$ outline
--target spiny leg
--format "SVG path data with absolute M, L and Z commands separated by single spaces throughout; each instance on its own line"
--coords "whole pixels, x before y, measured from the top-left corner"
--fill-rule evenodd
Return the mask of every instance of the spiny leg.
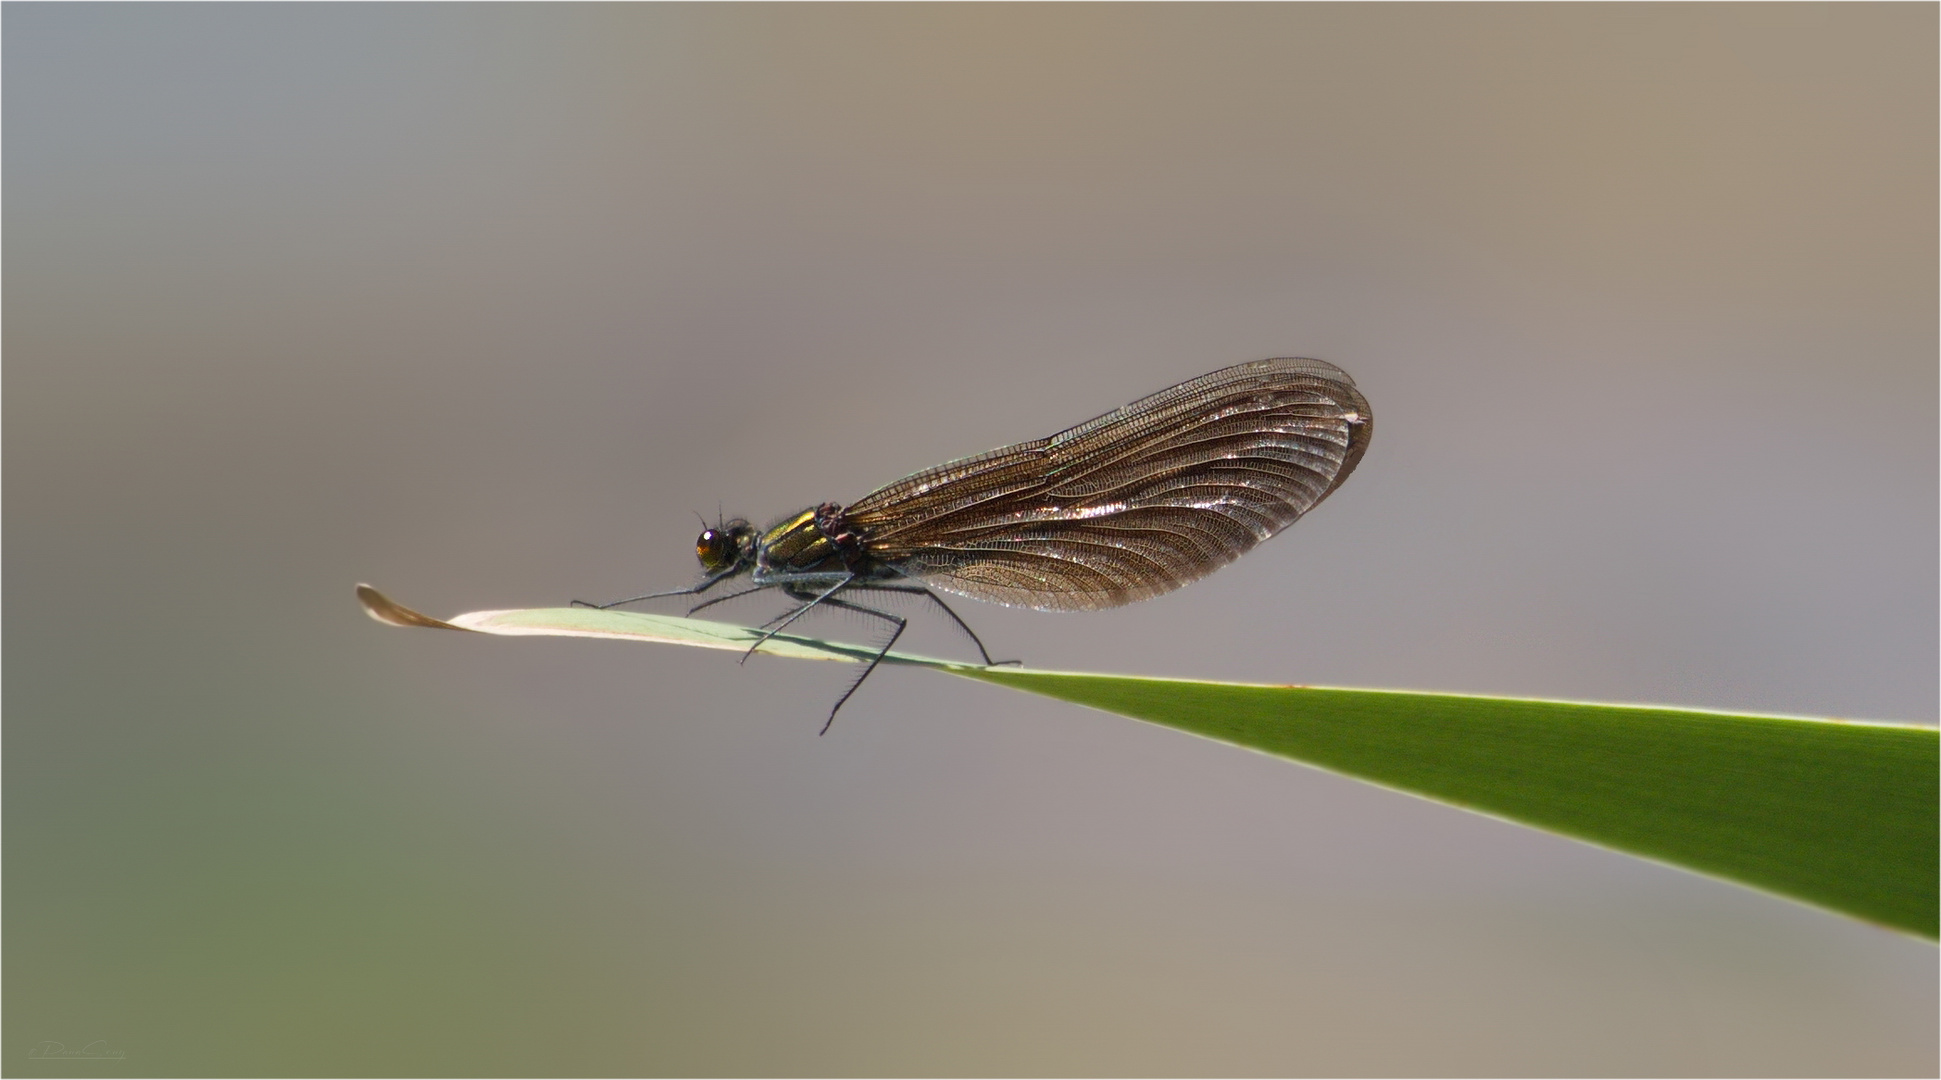
M 898 585 L 864 584 L 853 587 L 859 589 L 904 593 L 924 596 L 941 608 L 977 646 L 986 666 L 996 666 L 1021 664 L 1021 660 L 992 661 L 986 648 L 979 637 L 956 612 L 931 590 L 920 585 Z
M 892 613 L 830 597 L 826 594 L 819 601 L 830 606 L 858 612 L 887 620 L 895 624 L 896 628 L 882 647 L 869 661 L 862 672 L 850 685 L 835 703 L 819 735 L 825 735 L 832 725 L 836 714 L 893 647 L 907 625 L 907 620 Z
M 782 612 L 757 625 L 754 629 L 765 630 L 788 618 L 795 613 L 793 609 Z
M 764 630 L 790 619 L 799 613 L 801 609 L 790 609 L 781 612 L 774 616 L 756 625 L 755 629 Z M 721 598 L 723 600 L 745 595 L 756 590 L 752 589 Z M 849 587 L 853 589 L 866 588 L 870 587 L 851 583 Z M 771 584 L 760 588 L 767 588 L 786 587 Z M 794 599 L 805 599 L 801 595 L 790 594 Z M 708 603 L 720 602 L 716 600 Z
M 598 610 L 607 610 L 627 604 L 647 599 L 699 594 L 731 576 L 734 572 L 722 572 L 709 577 L 698 584 L 688 588 L 647 594 L 598 605 L 575 599 L 570 602 L 570 606 L 586 607 Z
M 795 621 L 812 608 L 828 600 L 839 590 L 847 586 L 854 580 L 853 576 L 842 579 L 820 594 L 814 597 L 792 612 L 777 625 L 765 632 L 744 654 L 740 662 L 744 663 L 758 648 Z
M 687 614 L 691 616 L 695 613 L 710 606 L 775 587 L 774 585 L 757 585 L 750 588 L 716 597 L 695 605 L 688 610 Z

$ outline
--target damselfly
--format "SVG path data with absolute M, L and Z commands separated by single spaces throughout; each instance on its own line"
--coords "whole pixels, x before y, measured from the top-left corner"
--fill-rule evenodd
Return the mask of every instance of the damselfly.
M 889 651 L 908 624 L 901 616 L 844 598 L 860 592 L 919 594 L 936 604 L 975 642 L 986 665 L 993 663 L 979 638 L 934 591 L 1040 610 L 1098 610 L 1158 596 L 1212 573 L 1292 523 L 1346 481 L 1367 448 L 1373 427 L 1368 404 L 1344 371 L 1322 360 L 1283 358 L 1236 365 L 1187 381 L 1055 435 L 935 466 L 875 491 L 848 505 L 824 502 L 761 530 L 738 518 L 703 529 L 695 547 L 705 578 L 690 588 L 629 598 L 603 607 L 674 595 L 697 595 L 745 573 L 752 587 L 695 605 L 690 612 L 761 590 L 778 589 L 799 605 L 768 623 L 753 649 L 817 606 L 855 611 L 892 624 L 891 636 L 839 698 L 822 730 Z

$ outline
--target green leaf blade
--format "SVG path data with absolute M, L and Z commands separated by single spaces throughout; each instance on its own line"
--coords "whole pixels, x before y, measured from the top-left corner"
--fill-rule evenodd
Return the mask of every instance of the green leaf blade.
M 961 674 L 1153 722 L 1768 890 L 1931 938 L 1937 934 L 1937 832 L 1941 739 L 1929 728 L 1631 706 L 1383 691 L 1245 685 L 969 668 Z
M 884 662 L 926 666 L 1140 719 L 1762 889 L 1930 939 L 1937 938 L 1937 881 L 1941 879 L 1941 732 L 1925 727 L 1641 706 L 1396 691 L 1237 684 L 983 667 L 891 653 Z M 759 651 L 804 659 L 861 661 L 876 650 L 789 634 L 764 639 L 758 630 L 704 620 L 583 608 L 481 611 L 441 621 L 398 604 L 368 586 L 357 588 L 367 615 L 389 625 L 500 634 L 592 637 L 745 651 L 760 641 Z

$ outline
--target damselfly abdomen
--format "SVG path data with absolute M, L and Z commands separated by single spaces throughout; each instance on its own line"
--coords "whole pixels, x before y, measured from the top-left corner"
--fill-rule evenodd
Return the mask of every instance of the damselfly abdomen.
M 690 611 L 755 591 L 778 588 L 801 604 L 767 626 L 766 640 L 818 605 L 856 611 L 891 622 L 893 633 L 831 710 L 830 720 L 893 645 L 907 624 L 902 617 L 845 599 L 844 594 L 890 591 L 926 595 L 976 642 L 976 634 L 931 590 L 1038 610 L 1097 610 L 1154 597 L 1204 577 L 1291 524 L 1344 482 L 1365 452 L 1373 427 L 1367 403 L 1344 371 L 1324 361 L 1288 358 L 1239 364 L 1187 381 L 1055 435 L 935 466 L 873 492 L 852 504 L 822 503 L 760 531 L 740 518 L 703 530 L 696 544 L 705 579 L 691 588 L 621 600 L 606 607 L 662 596 L 699 594 L 745 572 L 752 588 L 704 602 Z

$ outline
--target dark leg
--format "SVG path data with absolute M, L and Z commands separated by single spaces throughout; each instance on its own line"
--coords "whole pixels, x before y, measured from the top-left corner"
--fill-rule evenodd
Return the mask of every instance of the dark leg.
M 924 596 L 941 608 L 977 646 L 986 666 L 995 666 L 1021 664 L 1020 660 L 993 661 L 978 635 L 944 601 L 928 588 L 915 585 L 896 585 L 866 584 L 853 587 L 859 589 L 904 593 Z
M 870 660 L 862 672 L 837 700 L 819 734 L 826 734 L 832 725 L 836 713 L 856 691 L 892 648 L 907 625 L 907 620 L 891 613 L 826 596 L 820 601 L 827 605 L 861 613 L 884 619 L 894 624 L 896 628 L 883 646 Z
M 688 610 L 687 614 L 691 616 L 695 613 L 710 606 L 775 587 L 774 585 L 760 585 L 714 598 L 695 605 Z
M 839 581 L 821 593 L 812 597 L 772 628 L 767 630 L 750 648 L 741 659 L 743 663 L 764 643 L 787 627 L 812 608 L 828 600 L 839 590 L 850 584 L 854 577 Z
M 792 609 L 781 613 L 757 625 L 754 629 L 765 630 L 791 616 L 794 612 Z
M 647 599 L 700 594 L 721 581 L 734 575 L 730 573 L 721 573 L 706 579 L 700 583 L 689 588 L 642 595 L 605 604 L 596 605 L 575 599 L 571 601 L 570 606 L 581 606 L 602 610 L 606 610 Z

